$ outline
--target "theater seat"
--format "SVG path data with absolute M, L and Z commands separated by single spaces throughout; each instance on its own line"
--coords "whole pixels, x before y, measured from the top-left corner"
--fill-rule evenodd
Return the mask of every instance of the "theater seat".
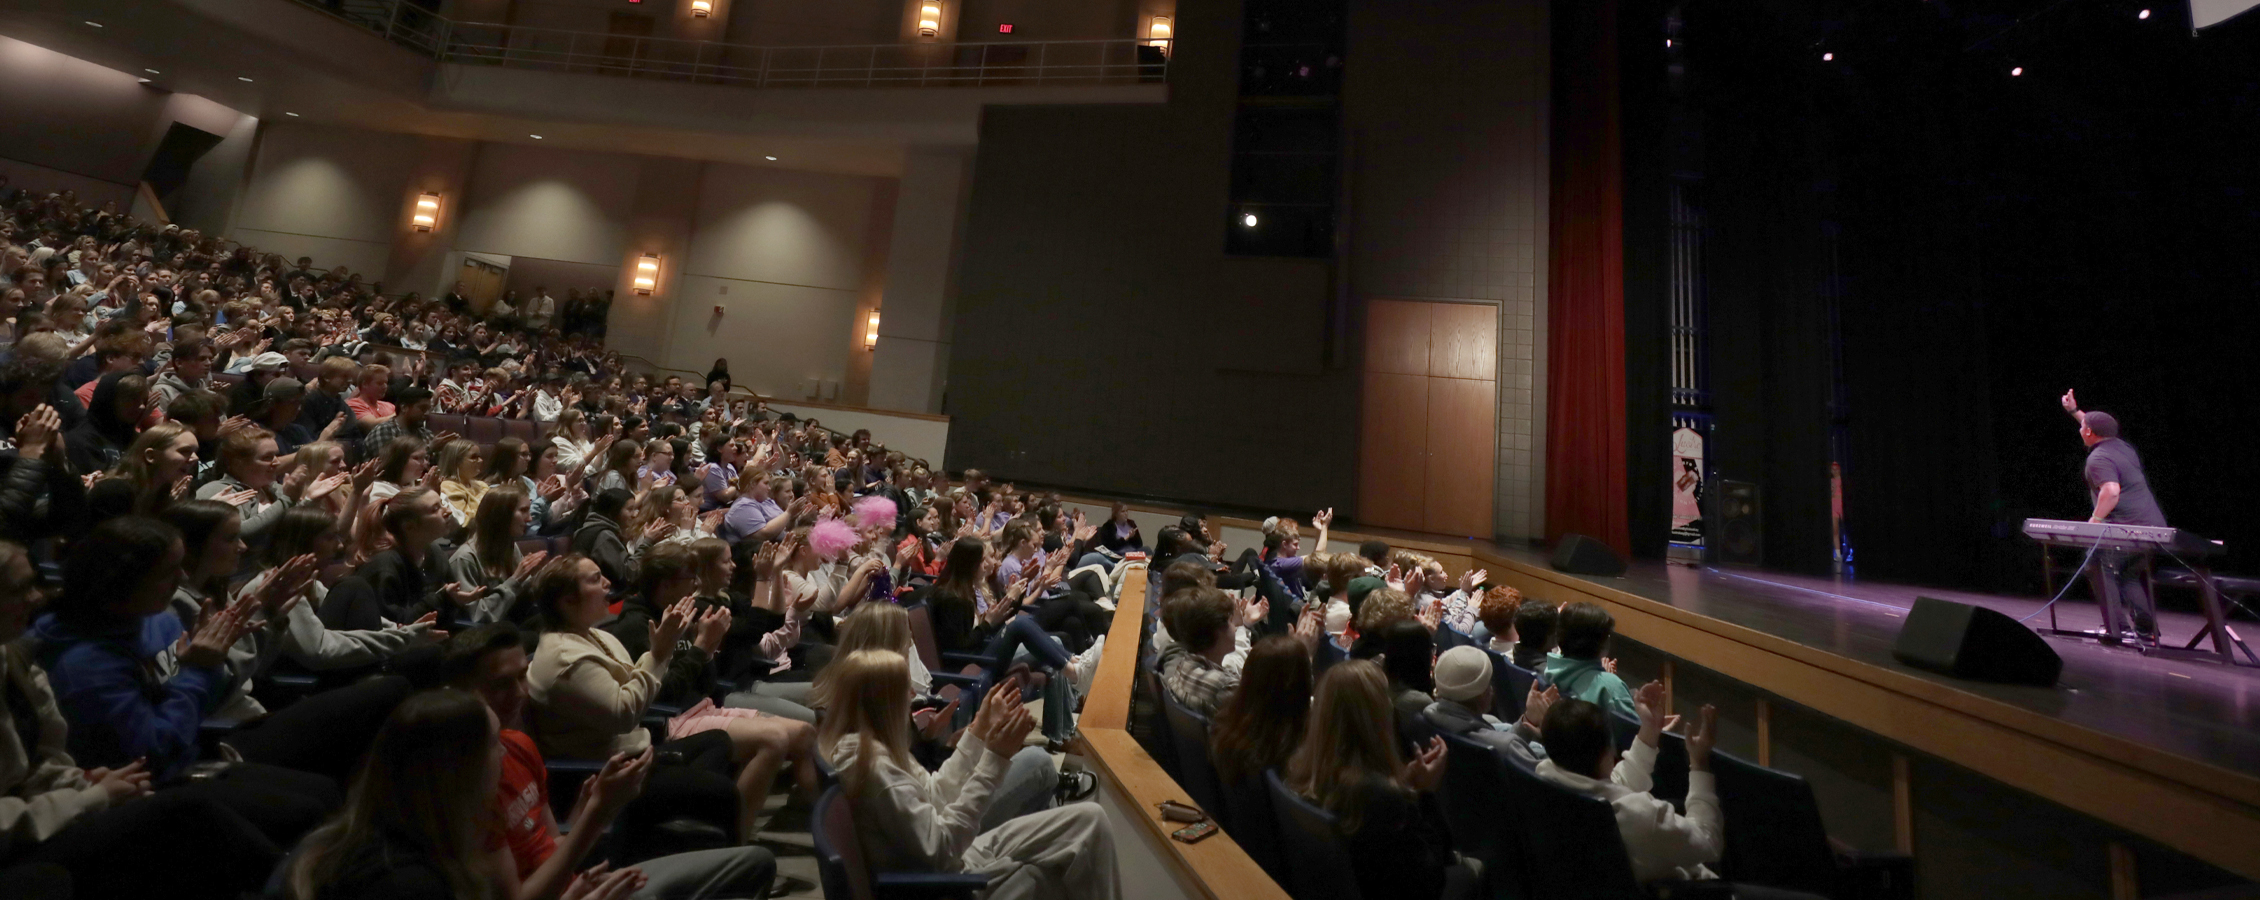
M 1177 780 L 1196 805 L 1208 812 L 1229 832 L 1234 831 L 1234 822 L 1229 816 L 1222 797 L 1222 787 L 1210 758 L 1210 720 L 1180 703 L 1164 689 L 1159 697 L 1169 728 L 1182 777 Z
M 429 417 L 428 426 L 435 434 L 454 434 L 461 436 L 465 434 L 465 416 L 458 414 L 431 413 Z
M 1513 817 L 1524 858 L 1533 862 L 1523 868 L 1525 897 L 1547 900 L 1622 900 L 1650 896 L 1666 896 L 1683 900 L 1726 900 L 1734 895 L 1734 884 L 1722 881 L 1655 881 L 1644 887 L 1636 879 L 1611 806 L 1607 802 L 1566 789 L 1514 764 L 1500 767 L 1509 784 L 1501 814 Z
M 489 450 L 503 435 L 502 420 L 492 417 L 476 416 L 467 418 L 463 436 Z
M 1529 690 L 1537 677 L 1537 673 L 1516 666 L 1504 656 L 1487 650 L 1491 659 L 1494 696 L 1492 713 L 1503 721 L 1514 722 L 1521 719 Z
M 1507 900 L 1519 897 L 1524 868 L 1520 840 L 1514 829 L 1515 821 L 1501 812 L 1510 790 L 1503 767 L 1510 765 L 1493 747 L 1468 736 L 1440 732 L 1448 754 L 1442 787 L 1436 793 L 1456 851 L 1481 860 L 1492 897 Z
M 944 669 L 942 655 L 938 651 L 933 629 L 930 609 L 926 603 L 916 603 L 905 607 L 914 645 L 930 675 L 936 688 L 946 685 L 969 689 L 978 683 L 978 679 Z
M 1683 809 L 1688 787 L 1689 760 L 1684 736 L 1669 732 L 1659 734 L 1658 750 L 1652 774 L 1651 795 L 1666 800 Z M 1611 711 L 1610 715 L 1612 734 L 1616 738 L 1620 751 L 1628 749 L 1637 736 L 1639 725 L 1637 719 Z M 1724 754 L 1713 753 L 1713 760 L 1717 759 Z
M 1912 857 L 1897 853 L 1839 853 L 1831 846 L 1810 785 L 1798 775 L 1765 767 L 1715 750 L 1710 758 L 1724 817 L 1726 848 L 1719 868 L 1722 876 L 1737 881 L 1823 894 L 1837 900 L 1905 900 L 1914 896 Z
M 537 430 L 535 421 L 524 419 L 501 419 L 501 423 L 504 437 L 515 437 L 532 446 L 537 441 Z
M 1354 869 L 1334 815 L 1302 798 L 1287 787 L 1275 769 L 1265 773 L 1289 878 L 1286 887 L 1293 900 L 1362 900 Z
M 1177 746 L 1168 718 L 1161 710 L 1163 689 L 1160 683 L 1157 671 L 1143 659 L 1138 664 L 1138 687 L 1148 699 L 1148 712 L 1142 717 L 1146 723 L 1146 734 L 1140 738 L 1140 743 L 1171 778 L 1181 784 L 1184 780 L 1183 770 L 1178 759 Z
M 1226 815 L 1220 819 L 1231 823 L 1226 828 L 1233 841 L 1275 881 L 1285 885 L 1289 876 L 1282 855 L 1278 825 L 1267 785 L 1261 772 L 1243 778 L 1240 782 L 1223 784 L 1221 788 Z
M 988 876 L 975 873 L 909 872 L 872 872 L 863 854 L 851 804 L 839 786 L 824 790 L 813 811 L 810 831 L 825 900 L 940 900 L 944 898 L 972 898 L 986 891 Z

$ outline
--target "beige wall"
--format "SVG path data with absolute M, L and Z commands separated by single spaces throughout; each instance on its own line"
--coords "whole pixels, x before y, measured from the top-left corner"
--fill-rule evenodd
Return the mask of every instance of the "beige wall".
M 886 287 L 896 180 L 513 144 L 480 143 L 309 125 L 269 125 L 252 166 L 235 234 L 256 246 L 385 277 L 388 290 L 440 292 L 455 278 L 445 263 L 468 251 L 513 257 L 531 271 L 511 274 L 513 285 L 544 279 L 558 297 L 568 286 L 614 289 L 609 344 L 665 367 L 704 372 L 715 357 L 729 357 L 739 384 L 773 395 L 806 397 L 805 383 L 864 383 L 871 355 L 862 352 L 860 323 Z M 414 233 L 407 225 L 409 209 L 422 189 L 443 194 L 441 226 L 431 234 Z M 651 296 L 636 295 L 630 286 L 636 259 L 646 252 L 661 256 L 661 282 Z M 918 291 L 938 297 L 939 285 L 923 285 Z

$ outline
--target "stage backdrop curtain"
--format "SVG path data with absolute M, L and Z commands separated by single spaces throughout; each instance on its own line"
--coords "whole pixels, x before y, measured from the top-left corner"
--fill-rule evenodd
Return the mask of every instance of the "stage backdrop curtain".
M 1572 531 L 1602 540 L 1621 554 L 1629 554 L 1624 294 L 1623 191 L 1617 40 L 1617 0 L 1564 0 L 1553 4 L 1554 53 L 1551 160 L 1545 530 L 1549 543 Z

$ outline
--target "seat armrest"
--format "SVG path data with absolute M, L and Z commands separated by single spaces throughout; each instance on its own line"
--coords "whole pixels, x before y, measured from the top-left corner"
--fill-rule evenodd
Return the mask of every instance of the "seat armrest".
M 973 897 L 988 887 L 988 876 L 970 873 L 923 873 L 895 872 L 891 873 L 875 873 L 873 880 L 874 894 L 880 898 L 904 898 L 908 900 L 924 900 L 928 898 Z
M 955 685 L 963 687 L 972 687 L 978 685 L 979 677 L 959 674 L 939 672 L 929 672 L 933 684 L 937 686 L 946 685 Z

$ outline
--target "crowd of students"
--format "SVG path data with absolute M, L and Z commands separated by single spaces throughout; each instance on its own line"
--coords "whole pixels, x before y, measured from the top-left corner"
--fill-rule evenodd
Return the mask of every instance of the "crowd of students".
M 1708 771 L 1716 711 L 1704 706 L 1686 726 L 1687 791 L 1680 805 L 1650 794 L 1662 731 L 1679 723 L 1667 715 L 1661 683 L 1630 687 L 1605 653 L 1615 622 L 1603 608 L 1590 603 L 1550 604 L 1505 587 L 1484 587 L 1487 573 L 1472 570 L 1455 583 L 1436 559 L 1369 540 L 1354 553 L 1326 553 L 1330 510 L 1316 515 L 1317 547 L 1302 555 L 1300 523 L 1276 519 L 1264 522 L 1265 546 L 1229 560 L 1193 518 L 1164 530 L 1153 562 L 1158 610 L 1151 664 L 1168 699 L 1209 720 L 1208 759 L 1226 796 L 1261 796 L 1266 771 L 1336 817 L 1362 897 L 1466 898 L 1484 895 L 1482 861 L 1457 852 L 1436 796 L 1446 764 L 1441 734 L 1464 736 L 1493 748 L 1498 761 L 1611 805 L 1637 880 L 1711 880 L 1724 848 L 1722 812 Z M 1494 717 L 1494 664 L 1520 667 L 1532 685 L 1515 722 Z M 1611 719 L 1638 722 L 1629 748 L 1621 753 Z M 1797 896 L 1768 888 L 1736 885 L 1742 896 Z
M 0 890 L 28 896 L 237 896 L 270 883 L 297 899 L 763 897 L 780 887 L 764 834 L 801 829 L 831 772 L 855 805 L 870 859 L 990 875 L 989 897 L 1109 897 L 1119 894 L 1111 836 L 1089 795 L 1096 779 L 1054 761 L 1103 646 L 1123 554 L 1119 517 L 1103 527 L 970 471 L 959 485 L 923 461 L 731 394 L 726 362 L 702 380 L 628 373 L 592 326 L 534 302 L 481 318 L 451 295 L 429 301 L 187 230 L 82 207 L 68 192 L 0 196 L 0 719 Z M 932 622 L 941 647 L 994 661 L 955 701 L 913 642 L 912 611 Z M 533 421 L 490 445 L 433 429 L 438 413 Z M 553 774 L 587 771 L 570 803 L 549 803 Z

